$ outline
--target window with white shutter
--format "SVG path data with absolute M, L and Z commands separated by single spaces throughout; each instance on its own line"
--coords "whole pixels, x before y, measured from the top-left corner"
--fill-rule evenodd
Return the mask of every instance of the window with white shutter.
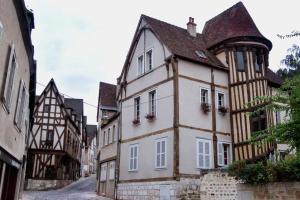
M 25 120 L 28 107 L 29 94 L 28 93 L 26 90 L 25 84 L 21 79 L 20 83 L 18 97 L 16 107 L 15 120 L 14 120 L 17 127 L 21 132 L 21 130 L 22 128 Z
M 155 159 L 155 167 L 158 168 L 166 168 L 167 156 L 166 145 L 167 147 L 167 139 L 165 138 L 160 138 L 162 139 L 157 139 L 155 142 L 155 152 L 156 150 Z
M 12 96 L 14 85 L 15 74 L 17 69 L 17 64 L 15 50 L 14 45 L 12 45 L 10 51 L 10 55 L 8 64 L 7 69 L 5 80 L 4 90 L 2 96 L 2 100 L 5 107 L 8 113 L 10 113 L 11 103 Z
M 197 139 L 197 166 L 198 168 L 207 169 L 211 168 L 211 140 L 203 139 Z
M 109 164 L 109 178 L 110 180 L 114 180 L 115 176 L 115 161 L 111 161 Z
M 218 165 L 221 166 L 228 166 L 231 162 L 231 147 L 230 143 L 220 142 L 218 142 Z
M 130 145 L 129 148 L 129 171 L 137 171 L 138 169 L 138 144 L 132 144 L 134 145 Z
M 107 163 L 105 163 L 101 165 L 100 180 L 101 181 L 106 181 L 107 167 Z

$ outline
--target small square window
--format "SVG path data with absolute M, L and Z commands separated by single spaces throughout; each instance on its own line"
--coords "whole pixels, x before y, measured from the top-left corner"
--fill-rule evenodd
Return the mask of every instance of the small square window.
M 44 112 L 49 113 L 50 111 L 51 106 L 49 104 L 45 104 L 44 107 Z

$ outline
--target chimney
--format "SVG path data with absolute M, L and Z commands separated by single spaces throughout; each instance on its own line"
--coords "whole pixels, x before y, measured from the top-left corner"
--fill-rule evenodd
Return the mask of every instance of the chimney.
M 190 35 L 194 37 L 196 37 L 197 33 L 196 28 L 197 24 L 194 23 L 194 18 L 190 17 L 189 18 L 189 22 L 187 24 L 187 30 Z

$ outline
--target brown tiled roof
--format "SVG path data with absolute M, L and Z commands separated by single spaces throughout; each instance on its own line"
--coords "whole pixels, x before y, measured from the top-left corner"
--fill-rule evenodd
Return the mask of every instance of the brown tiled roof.
M 116 108 L 117 107 L 116 96 L 116 85 L 111 84 L 102 82 L 100 82 L 99 91 L 99 104 L 100 106 L 104 106 Z
M 203 35 L 199 34 L 195 37 L 191 36 L 187 31 L 187 30 L 176 26 L 150 17 L 145 15 L 140 16 L 149 24 L 151 29 L 167 47 L 174 55 L 184 58 L 199 62 L 213 66 L 220 67 L 224 67 L 221 62 L 212 55 L 206 50 L 206 45 L 203 38 Z M 207 57 L 207 59 L 202 58 L 197 56 L 196 51 L 203 51 Z
M 270 69 L 268 68 L 267 67 L 266 73 L 266 77 L 268 81 L 269 84 L 276 87 L 280 87 L 282 85 L 283 81 L 283 79 L 278 75 Z
M 259 39 L 263 41 L 271 50 L 273 44 L 261 34 L 255 24 L 253 20 L 241 1 L 215 17 L 206 22 L 202 32 L 205 38 L 208 47 L 215 45 L 223 41 L 234 38 L 240 38 L 247 37 L 255 39 Z

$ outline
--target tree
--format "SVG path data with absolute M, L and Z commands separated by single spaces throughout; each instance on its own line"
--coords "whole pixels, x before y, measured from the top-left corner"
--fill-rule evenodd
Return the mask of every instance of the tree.
M 292 77 L 293 75 L 298 74 L 300 73 L 300 48 L 299 46 L 294 44 L 292 47 L 288 49 L 288 53 L 285 57 L 281 62 L 281 64 L 285 66 L 285 68 L 280 68 L 277 72 L 278 75 L 285 79 L 288 78 Z

